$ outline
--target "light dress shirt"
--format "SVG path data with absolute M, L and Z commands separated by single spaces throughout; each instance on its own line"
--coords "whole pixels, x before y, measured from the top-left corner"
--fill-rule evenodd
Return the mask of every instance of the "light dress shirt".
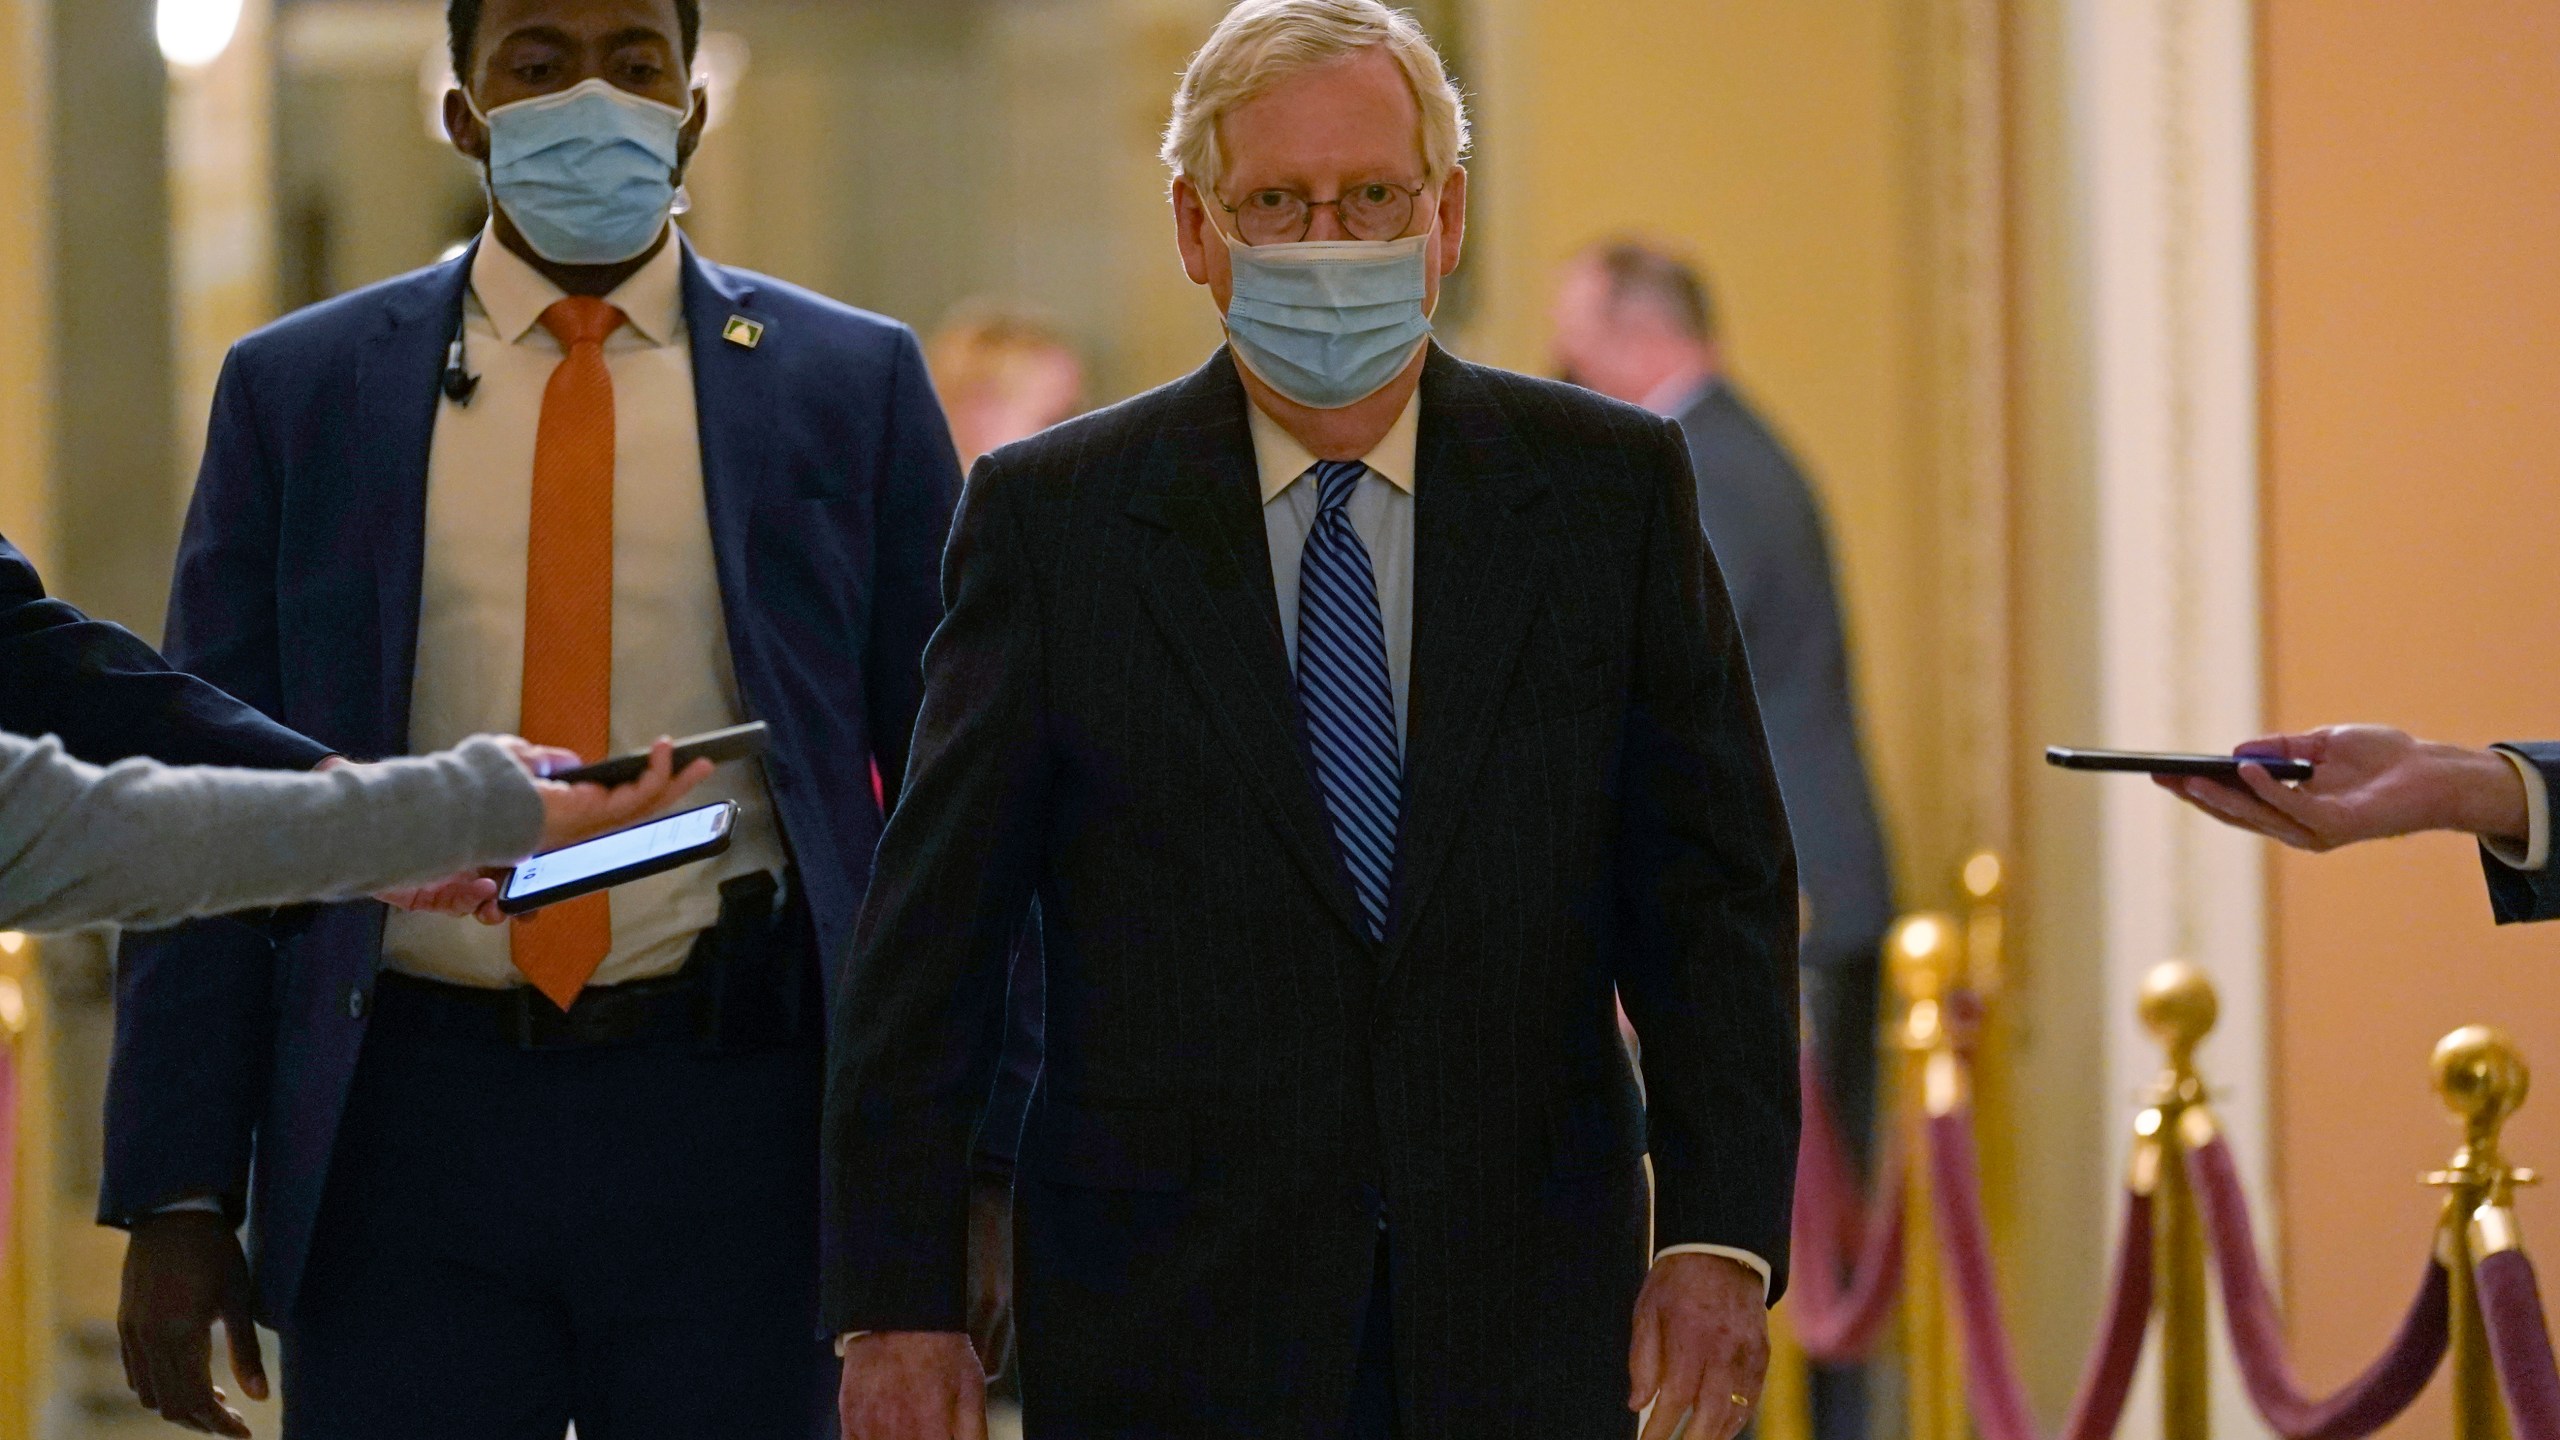
M 471 735 L 520 729 L 531 491 L 542 399 L 564 352 L 540 319 L 565 293 L 487 233 L 475 259 L 464 314 L 469 366 L 481 381 L 469 405 L 442 401 L 434 434 L 426 505 L 423 589 L 409 743 L 419 754 L 447 748 Z M 683 307 L 681 245 L 673 235 L 655 257 L 606 299 L 628 318 L 605 345 L 614 390 L 616 442 L 611 747 L 616 754 L 742 722 L 709 528 L 691 351 Z M 665 976 L 684 965 L 696 937 L 717 922 L 722 882 L 755 871 L 784 872 L 785 851 L 760 766 L 726 764 L 682 803 L 688 808 L 728 799 L 741 807 L 727 854 L 612 890 L 613 947 L 590 983 L 609 986 Z M 482 989 L 526 984 L 511 962 L 508 930 L 448 916 L 393 913 L 385 930 L 385 966 L 415 976 Z
M 1346 507 L 1349 521 L 1370 557 L 1377 584 L 1400 746 L 1408 735 L 1414 596 L 1416 475 L 1421 397 L 1419 388 L 1382 440 L 1361 460 L 1369 473 L 1361 479 Z M 1319 459 L 1259 406 L 1247 404 L 1280 619 L 1293 673 L 1296 662 L 1301 557 L 1320 508 L 1319 485 L 1309 473 Z M 1762 1279 L 1765 1291 L 1773 1275 L 1768 1261 L 1753 1252 L 1718 1245 L 1687 1244 L 1663 1248 L 1655 1259 L 1690 1253 L 1721 1256 L 1746 1266 Z
M 2519 852 L 2512 844 L 2486 838 L 2484 842 L 2492 856 L 2510 868 L 2524 873 L 2540 873 L 2549 867 L 2551 853 L 2551 825 L 2548 787 L 2543 772 L 2520 752 L 2501 746 L 2495 750 L 2514 767 L 2524 786 L 2528 813 L 2527 846 Z

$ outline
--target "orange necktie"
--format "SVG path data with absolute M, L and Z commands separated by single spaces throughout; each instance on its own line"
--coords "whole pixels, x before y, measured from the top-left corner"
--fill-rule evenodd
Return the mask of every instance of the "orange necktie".
M 603 345 L 627 318 L 600 298 L 574 297 L 556 302 L 540 319 L 566 352 L 545 390 L 539 423 L 532 491 L 520 734 L 594 760 L 609 754 L 613 643 L 615 402 Z M 599 894 L 554 906 L 511 928 L 513 964 L 554 1004 L 566 1011 L 608 955 L 613 940 L 609 896 Z

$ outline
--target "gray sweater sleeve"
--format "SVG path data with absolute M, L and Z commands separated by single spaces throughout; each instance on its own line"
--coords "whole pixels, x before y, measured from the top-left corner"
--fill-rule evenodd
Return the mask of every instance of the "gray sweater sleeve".
M 483 736 L 439 755 L 314 773 L 170 767 L 139 759 L 100 770 L 67 757 L 58 743 L 0 732 L 0 930 L 61 931 L 106 925 L 156 929 L 195 916 L 307 902 L 348 899 L 521 858 L 537 848 L 544 820 L 541 800 L 531 780 L 502 746 Z

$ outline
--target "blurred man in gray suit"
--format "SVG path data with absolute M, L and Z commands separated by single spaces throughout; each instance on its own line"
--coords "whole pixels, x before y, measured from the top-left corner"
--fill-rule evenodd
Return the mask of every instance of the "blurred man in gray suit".
M 1895 913 L 1885 847 L 1860 747 L 1844 635 L 1823 515 L 1812 489 L 1787 449 L 1727 378 L 1711 299 L 1695 268 L 1657 246 L 1622 239 L 1588 249 L 1567 268 L 1553 307 L 1556 357 L 1567 380 L 1676 419 L 1685 433 L 1696 475 L 1700 517 L 1732 594 L 1796 845 L 1810 920 L 1802 938 L 1802 991 L 1833 1112 L 1864 1162 L 1875 1107 L 1877 1011 L 1881 945 Z M 1817 1372 L 1814 1404 L 1820 1440 L 1857 1440 L 1865 1431 L 1862 1377 L 1855 1371 Z

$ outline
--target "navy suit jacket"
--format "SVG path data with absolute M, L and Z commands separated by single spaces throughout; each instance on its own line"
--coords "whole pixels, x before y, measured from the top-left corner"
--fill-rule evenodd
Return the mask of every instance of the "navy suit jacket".
M 1813 490 L 1784 446 L 1732 386 L 1718 381 L 1677 417 L 1691 452 L 1702 524 L 1732 594 L 1796 848 L 1800 877 L 1811 907 L 1802 960 L 1814 967 L 1874 966 L 1896 912 L 1886 849 L 1860 747 L 1845 638 L 1826 530 Z
M 695 372 L 708 509 L 730 648 L 746 710 L 774 728 L 766 773 L 825 957 L 845 952 L 882 825 L 870 768 L 897 794 L 922 693 L 921 652 L 941 614 L 937 570 L 960 480 L 957 459 L 914 336 L 904 327 L 763 277 L 706 264 L 687 250 L 682 288 Z M 406 753 L 421 599 L 426 490 L 445 354 L 462 312 L 471 256 L 307 309 L 239 343 L 225 365 L 175 581 L 168 635 L 172 660 L 338 751 L 363 758 Z M 386 912 L 371 902 L 325 908 L 280 940 L 222 920 L 128 943 L 122 960 L 100 1218 L 121 1225 L 182 1197 L 212 1195 L 251 1217 L 263 1314 L 284 1315 L 296 1293 L 369 1012 Z M 732 316 L 763 327 L 753 348 L 723 338 Z
M 46 595 L 34 566 L 0 536 L 0 730 L 31 736 L 55 736 L 77 758 L 100 765 L 146 756 L 175 764 L 216 764 L 262 768 L 310 768 L 330 752 L 201 680 L 173 669 L 150 646 L 121 626 L 93 619 Z
M 2504 865 L 2484 849 L 2483 859 L 2496 917 L 2501 925 L 2560 919 L 2560 866 L 2547 867 L 2539 873 L 2525 873 Z M 2560 797 L 2560 742 L 2524 742 L 2502 746 L 2524 757 L 2539 770 L 2549 793 Z

